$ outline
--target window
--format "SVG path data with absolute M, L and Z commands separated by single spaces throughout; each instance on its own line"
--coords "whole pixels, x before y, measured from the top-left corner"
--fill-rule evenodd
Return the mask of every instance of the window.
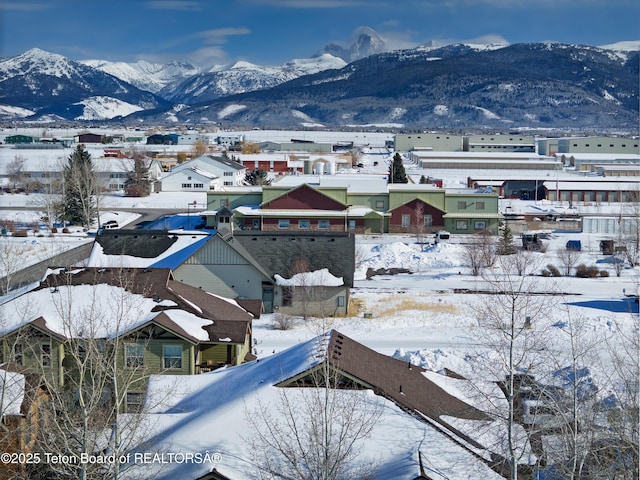
M 384 208 L 384 201 L 382 200 L 376 200 L 375 205 L 376 208 Z
M 126 397 L 126 408 L 128 413 L 141 413 L 144 398 L 144 394 L 140 392 L 127 392 Z
M 466 209 L 466 201 L 458 201 L 457 208 L 462 210 L 465 209 Z
M 278 220 L 278 228 L 281 229 L 289 229 L 290 227 L 290 221 L 287 219 L 282 219 Z
M 291 306 L 292 304 L 293 292 L 293 287 L 287 286 L 283 286 L 282 289 L 282 305 L 285 306 Z
M 468 221 L 464 220 L 457 220 L 456 223 L 456 229 L 459 230 L 467 230 L 468 228 Z
M 329 229 L 330 227 L 330 221 L 328 220 L 318 220 L 318 229 Z
M 204 188 L 204 184 L 200 183 L 195 183 L 194 186 L 194 188 Z
M 337 299 L 337 306 L 340 307 L 344 307 L 345 305 L 345 297 L 343 296 L 338 296 Z
M 128 368 L 136 368 L 144 366 L 144 346 L 141 344 L 126 344 L 125 347 L 125 366 Z
M 476 204 L 476 209 L 479 210 L 484 210 L 485 208 L 485 202 L 483 201 L 477 201 Z
M 423 218 L 424 220 L 424 226 L 427 227 L 431 227 L 433 224 L 433 218 L 431 214 L 425 214 Z
M 402 221 L 402 227 L 408 227 L 410 226 L 410 222 L 411 216 L 410 214 L 402 214 L 401 223 Z
M 224 172 L 223 176 L 230 177 L 228 176 L 233 176 L 234 174 L 234 172 Z
M 349 220 L 348 223 L 348 228 L 351 229 L 355 229 L 356 227 L 356 221 L 354 220 Z
M 192 184 L 188 183 L 183 183 L 182 186 L 182 188 L 191 188 L 192 186 Z
M 166 369 L 182 369 L 182 345 L 163 345 L 163 367 Z
M 41 343 L 41 350 L 40 354 L 41 360 L 41 364 L 44 368 L 45 367 L 51 366 L 51 346 L 50 342 L 43 342 L 45 343 Z
M 486 229 L 486 222 L 484 221 L 476 221 L 474 224 L 474 229 L 477 230 L 482 230 Z
M 306 230 L 310 229 L 310 221 L 308 220 L 299 220 L 298 223 L 298 229 L 302 230 Z
M 14 360 L 17 364 L 22 365 L 23 363 L 23 347 L 22 343 L 16 343 L 13 348 L 13 356 Z
M 225 181 L 224 184 L 226 186 L 233 186 L 233 182 L 231 182 Z

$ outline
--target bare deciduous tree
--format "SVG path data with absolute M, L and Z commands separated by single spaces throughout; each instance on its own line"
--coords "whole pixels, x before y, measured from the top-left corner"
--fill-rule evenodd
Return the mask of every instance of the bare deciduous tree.
M 16 155 L 12 161 L 7 164 L 6 168 L 6 172 L 10 182 L 12 183 L 13 190 L 17 190 L 24 180 L 24 174 L 23 170 L 26 159 L 20 155 Z
M 563 248 L 561 247 L 557 249 L 557 254 L 563 268 L 563 274 L 566 276 L 570 276 L 572 271 L 575 267 L 580 261 L 582 256 L 580 251 L 576 249 L 570 248 Z
M 247 417 L 253 428 L 254 437 L 248 440 L 252 447 L 257 477 L 263 479 L 319 480 L 358 479 L 367 478 L 367 474 L 371 474 L 371 469 L 364 467 L 358 442 L 369 437 L 381 412 L 381 405 L 375 397 L 363 391 L 344 388 L 344 379 L 338 369 L 328 363 L 325 358 L 306 378 L 281 388 L 278 403 L 274 405 L 265 405 L 261 403 L 256 411 L 247 412 Z
M 117 288 L 101 289 L 98 284 L 75 286 L 63 284 L 50 288 L 52 307 L 55 311 L 50 328 L 56 331 L 56 338 L 43 336 L 41 332 L 26 327 L 3 339 L 20 345 L 20 360 L 31 373 L 38 375 L 49 396 L 48 423 L 46 428 L 32 434 L 34 452 L 75 459 L 96 455 L 113 455 L 115 461 L 106 463 L 74 461 L 27 466 L 28 478 L 53 478 L 119 478 L 121 456 L 143 437 L 143 416 L 128 415 L 125 429 L 119 417 L 131 407 L 131 392 L 144 392 L 149 372 L 145 370 L 144 353 L 149 338 L 130 330 L 132 319 L 144 317 L 143 296 L 132 293 L 133 275 L 124 270 L 119 273 Z M 28 294 L 16 300 L 16 309 L 22 311 L 25 319 L 36 318 L 38 305 L 31 305 Z M 131 345 L 137 348 L 131 352 L 125 349 Z
M 483 269 L 494 265 L 496 261 L 496 256 L 495 240 L 489 232 L 484 232 L 470 237 L 469 241 L 463 246 L 463 257 L 466 263 L 471 269 L 472 276 L 479 276 Z
M 514 480 L 518 478 L 518 464 L 524 452 L 517 422 L 519 404 L 518 395 L 523 375 L 529 374 L 541 360 L 544 348 L 544 340 L 541 336 L 547 314 L 553 306 L 553 295 L 539 295 L 536 276 L 514 276 L 505 261 L 510 257 L 498 256 L 496 270 L 483 274 L 483 287 L 490 292 L 483 297 L 482 301 L 472 306 L 478 321 L 478 328 L 474 330 L 475 339 L 493 354 L 486 367 L 495 377 L 506 397 L 506 411 L 498 403 L 493 413 L 506 429 L 506 458 L 509 464 L 510 478 Z

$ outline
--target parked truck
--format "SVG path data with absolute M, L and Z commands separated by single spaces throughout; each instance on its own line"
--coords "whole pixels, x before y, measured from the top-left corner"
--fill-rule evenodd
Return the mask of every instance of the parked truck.
M 522 244 L 524 249 L 531 250 L 539 250 L 541 246 L 541 242 L 539 237 L 537 233 L 524 232 L 521 235 Z

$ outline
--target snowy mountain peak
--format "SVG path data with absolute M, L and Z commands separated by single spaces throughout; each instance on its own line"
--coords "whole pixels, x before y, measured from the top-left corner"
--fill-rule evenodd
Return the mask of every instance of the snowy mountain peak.
M 188 62 L 184 62 L 172 61 L 166 64 L 162 64 L 152 63 L 144 60 L 140 60 L 134 63 L 118 62 L 110 62 L 98 60 L 86 60 L 81 62 L 82 63 L 97 69 L 129 83 L 137 87 L 142 90 L 157 93 L 166 86 L 174 82 L 183 80 L 193 75 L 200 73 L 200 68 Z
M 327 53 L 340 58 L 348 63 L 377 53 L 381 53 L 388 50 L 387 44 L 382 37 L 369 27 L 361 27 L 355 31 L 355 37 L 351 45 L 345 47 L 337 43 L 331 43 L 324 48 L 323 52 Z
M 78 64 L 61 55 L 45 51 L 38 48 L 33 48 L 19 55 L 0 62 L 0 80 L 5 80 L 19 75 L 32 74 L 39 74 L 62 78 L 73 78 L 77 72 Z

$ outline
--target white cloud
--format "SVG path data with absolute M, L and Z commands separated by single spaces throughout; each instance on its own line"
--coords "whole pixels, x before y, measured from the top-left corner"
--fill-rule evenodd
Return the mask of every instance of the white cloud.
M 251 30 L 245 27 L 230 27 L 224 28 L 214 29 L 202 31 L 197 33 L 196 36 L 203 39 L 207 44 L 221 44 L 227 42 L 227 37 L 231 36 L 246 35 L 251 33 Z
M 199 2 L 195 1 L 187 0 L 152 0 L 145 2 L 147 6 L 153 9 L 166 10 L 177 10 L 198 11 L 203 9 Z

